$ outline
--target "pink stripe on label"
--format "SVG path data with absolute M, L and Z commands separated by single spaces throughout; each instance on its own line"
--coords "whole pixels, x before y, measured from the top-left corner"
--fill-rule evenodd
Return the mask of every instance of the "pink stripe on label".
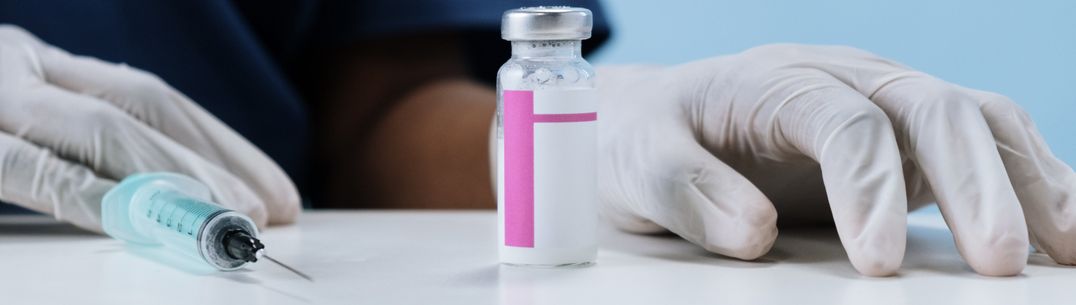
M 534 247 L 534 148 L 534 107 L 533 91 L 503 90 L 504 164 L 504 192 L 504 227 L 505 245 L 519 247 Z
M 591 112 L 589 113 L 582 113 L 560 114 L 538 114 L 534 115 L 534 121 L 544 123 L 559 123 L 578 122 L 597 121 L 597 112 Z
M 505 245 L 509 246 L 533 248 L 535 238 L 534 203 L 534 124 L 539 123 L 564 123 L 597 121 L 597 112 L 582 113 L 534 114 L 534 91 L 514 90 L 503 90 L 503 98 L 504 176 L 504 227 Z

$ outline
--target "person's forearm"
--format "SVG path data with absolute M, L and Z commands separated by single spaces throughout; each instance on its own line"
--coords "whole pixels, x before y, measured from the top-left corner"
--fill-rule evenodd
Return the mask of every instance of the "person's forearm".
M 490 179 L 488 145 L 489 127 L 495 108 L 495 93 L 492 88 L 463 79 L 447 79 L 434 82 L 417 89 L 397 102 L 396 106 L 383 117 L 373 131 L 362 161 L 368 173 L 366 184 L 374 187 L 377 192 L 369 203 L 374 207 L 407 208 L 491 208 L 495 206 Z
M 315 158 L 319 163 L 315 173 L 323 180 L 316 191 L 321 193 L 316 206 L 342 208 L 492 208 L 494 196 L 491 188 L 488 146 L 489 129 L 495 107 L 495 94 L 492 87 L 468 80 L 463 57 L 454 34 L 432 34 L 373 41 L 359 45 L 328 62 L 329 80 L 322 84 L 312 114 L 315 126 Z

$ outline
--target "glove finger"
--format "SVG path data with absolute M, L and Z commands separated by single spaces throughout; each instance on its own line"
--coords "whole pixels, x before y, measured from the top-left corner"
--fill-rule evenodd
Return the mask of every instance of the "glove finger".
M 872 99 L 894 120 L 904 151 L 912 157 L 927 180 L 963 257 L 976 272 L 985 275 L 1003 276 L 1019 274 L 1027 263 L 1029 239 L 1023 213 L 998 150 L 998 145 L 975 99 L 960 88 L 924 74 L 916 72 L 906 72 L 889 81 L 877 90 Z
M 684 139 L 656 149 L 664 150 L 655 154 L 645 153 L 640 156 L 660 156 L 660 160 L 651 161 L 665 164 L 649 167 L 658 169 L 664 172 L 627 176 L 640 177 L 645 180 L 633 182 L 635 190 L 648 190 L 639 198 L 624 198 L 626 192 L 600 192 L 607 207 L 603 211 L 619 213 L 611 217 L 614 223 L 633 231 L 650 227 L 649 223 L 654 223 L 712 252 L 741 259 L 754 259 L 767 253 L 777 237 L 776 219 L 777 215 L 771 202 L 748 180 L 712 155 L 691 139 Z M 617 155 L 609 158 L 617 159 L 623 156 Z M 616 175 L 620 173 L 606 173 Z
M 0 199 L 39 212 L 52 215 L 57 219 L 68 222 L 85 229 L 101 233 L 101 197 L 116 184 L 114 180 L 96 176 L 93 171 L 86 167 L 60 158 L 49 151 L 6 133 L 0 132 Z
M 1050 255 L 1057 263 L 1076 266 L 1076 175 L 1070 167 L 1053 155 L 1028 114 L 1006 97 L 993 93 L 968 90 L 970 94 L 978 100 L 983 114 L 997 144 L 997 149 L 1003 162 L 1010 181 L 1022 207 L 1035 248 Z
M 0 75 L 0 89 L 8 90 L 19 87 L 30 86 L 42 83 L 41 77 L 41 73 L 38 66 L 32 63 L 36 61 L 36 53 L 28 47 L 0 43 Z
M 65 159 L 85 165 L 101 176 L 117 180 L 135 173 L 151 171 L 170 171 L 189 175 L 208 185 L 218 203 L 248 215 L 260 225 L 267 224 L 266 208 L 259 198 L 243 181 L 188 149 L 109 104 L 84 95 L 75 94 L 47 85 L 42 85 L 17 91 L 7 90 L 0 97 L 0 130 L 10 133 L 42 147 L 46 147 Z
M 785 98 L 774 106 L 775 110 L 774 123 L 762 126 L 774 126 L 772 130 L 761 130 L 767 135 L 773 135 L 779 151 L 797 151 L 819 162 L 824 184 L 839 236 L 853 266 L 862 274 L 874 276 L 892 275 L 899 269 L 906 246 L 907 196 L 900 153 L 889 118 L 865 97 L 826 74 L 805 72 L 796 74 L 800 79 L 788 79 L 788 83 L 797 85 L 775 89 L 774 94 Z
M 900 64 L 854 48 L 830 46 L 821 47 L 801 46 L 795 49 L 805 54 L 812 62 L 809 66 L 826 72 L 874 101 L 893 121 L 902 150 L 916 162 L 921 173 L 926 179 L 953 233 L 963 257 L 978 273 L 990 275 L 1018 274 L 1026 264 L 1028 236 L 1019 204 L 1001 161 L 990 130 L 986 125 L 977 103 L 960 89 Z
M 188 98 L 169 86 L 164 81 L 152 74 L 124 65 L 111 64 L 91 57 L 75 56 L 57 48 L 42 45 L 37 48 L 41 71 L 49 83 L 69 91 L 90 96 L 109 103 L 196 153 L 203 158 L 235 175 L 248 185 L 269 208 L 271 223 L 289 223 L 294 221 L 300 210 L 300 199 L 295 186 L 283 170 L 267 155 L 225 124 Z

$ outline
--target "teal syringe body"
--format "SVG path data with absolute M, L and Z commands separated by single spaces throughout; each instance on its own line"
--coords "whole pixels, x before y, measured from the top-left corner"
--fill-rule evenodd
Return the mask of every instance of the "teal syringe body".
M 238 269 L 261 256 L 263 247 L 257 239 L 258 231 L 252 220 L 243 214 L 223 208 L 212 202 L 210 189 L 193 178 L 171 173 L 147 173 L 129 176 L 108 192 L 102 199 L 102 225 L 105 232 L 113 238 L 144 246 L 161 246 L 180 253 L 218 269 L 228 271 Z

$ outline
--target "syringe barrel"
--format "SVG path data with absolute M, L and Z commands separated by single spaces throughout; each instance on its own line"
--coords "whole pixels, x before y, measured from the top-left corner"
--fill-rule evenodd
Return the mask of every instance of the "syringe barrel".
M 246 265 L 246 261 L 230 257 L 223 247 L 222 239 L 224 234 L 232 230 L 243 230 L 256 237 L 258 233 L 253 221 L 241 214 L 221 207 L 211 201 L 211 193 L 206 186 L 189 177 L 170 173 L 150 173 L 130 176 L 107 193 L 102 200 L 102 223 L 105 232 L 112 237 L 132 243 L 147 246 L 163 246 L 208 264 L 220 270 L 234 270 Z

